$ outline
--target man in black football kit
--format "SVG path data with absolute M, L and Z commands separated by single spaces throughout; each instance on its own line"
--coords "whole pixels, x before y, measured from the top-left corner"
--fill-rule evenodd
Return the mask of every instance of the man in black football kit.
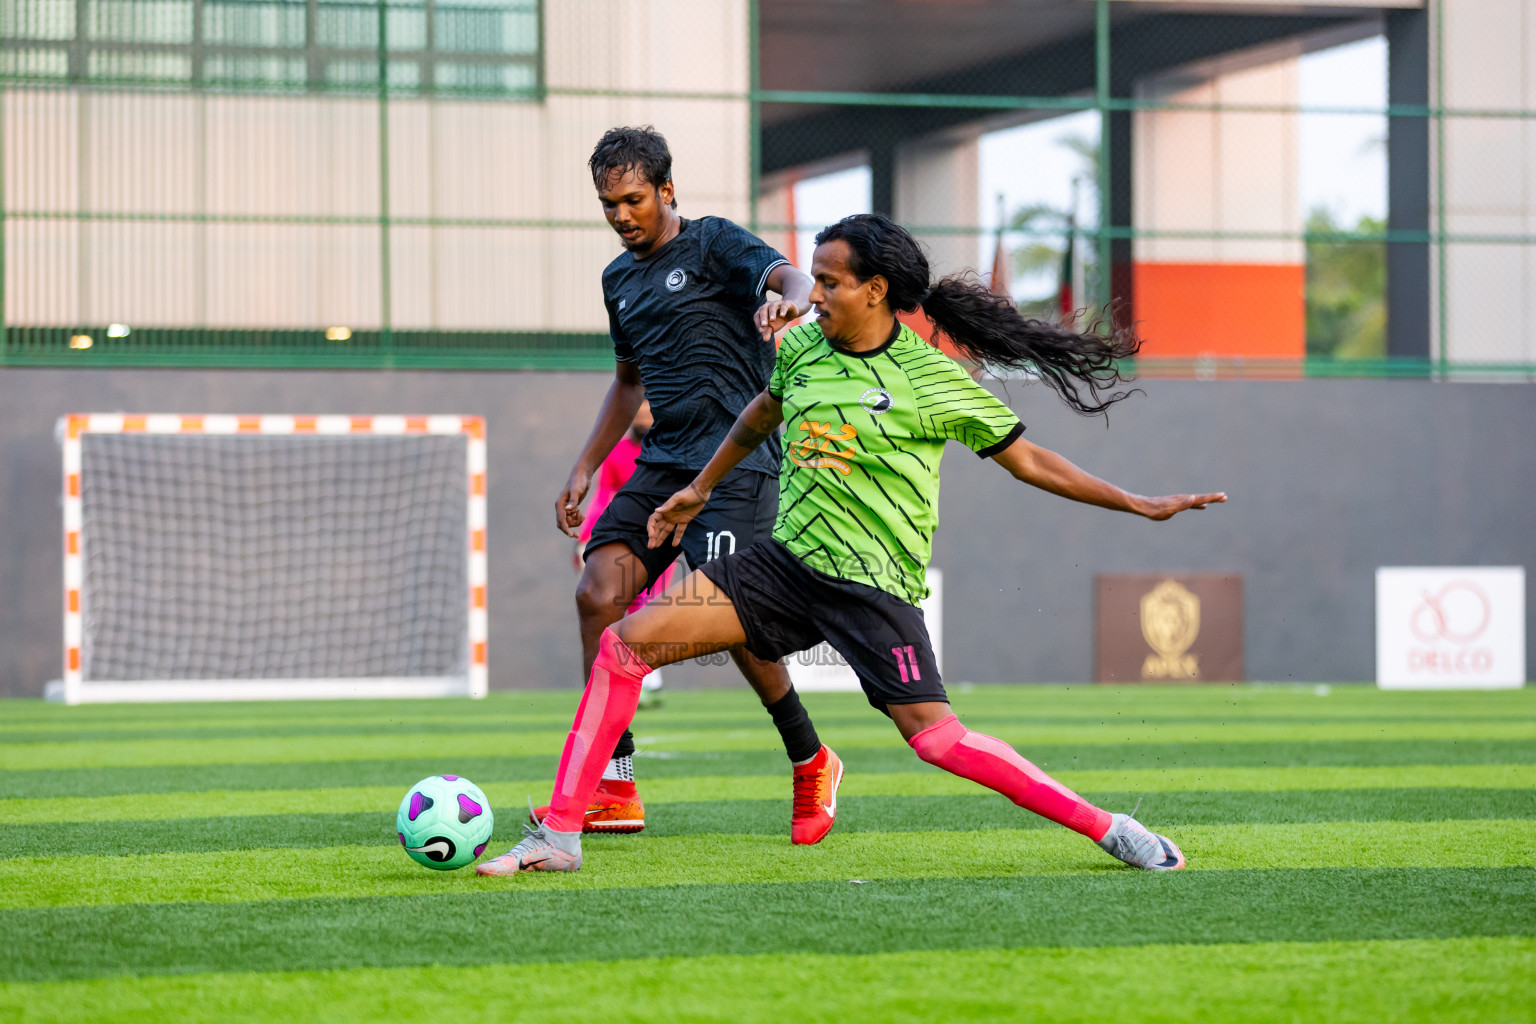
M 728 220 L 711 216 L 686 221 L 677 214 L 667 142 L 652 128 L 615 128 L 601 138 L 589 162 L 605 215 L 626 249 L 604 270 L 602 284 L 616 359 L 616 377 L 556 505 L 557 526 L 573 538 L 584 519 L 580 506 L 598 467 L 630 425 L 642 400 L 649 400 L 655 423 L 645 438 L 635 473 L 600 516 L 586 548 L 585 568 L 577 593 L 585 672 L 590 674 L 603 630 L 620 619 L 635 597 L 682 553 L 694 568 L 771 535 L 777 508 L 779 452 L 776 438 L 755 452 L 722 482 L 679 546 L 647 547 L 647 521 L 656 508 L 687 484 L 708 461 L 742 409 L 765 387 L 775 362 L 774 332 L 808 312 L 812 282 L 770 246 Z M 774 720 L 793 764 L 796 795 L 791 839 L 814 844 L 831 828 L 834 812 L 815 799 L 824 775 L 842 768 L 823 747 L 782 666 L 738 649 L 730 653 Z M 636 832 L 644 828 L 644 810 L 633 783 L 633 735 L 623 732 L 586 817 L 585 831 Z M 765 302 L 767 290 L 782 297 Z

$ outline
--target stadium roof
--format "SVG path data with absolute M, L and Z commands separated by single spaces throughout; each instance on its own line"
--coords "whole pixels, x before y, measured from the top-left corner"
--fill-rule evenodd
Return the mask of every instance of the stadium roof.
M 1095 4 L 1087 0 L 760 0 L 760 78 L 763 89 L 865 93 L 898 91 L 934 94 L 1065 96 L 1093 89 Z M 1396 0 L 1367 4 L 1339 1 L 1305 4 L 1186 0 L 1120 0 L 1112 5 L 1112 57 L 1119 96 L 1139 77 L 1289 39 L 1333 42 L 1377 32 L 1382 8 L 1422 6 L 1418 0 Z M 764 169 L 770 171 L 823 159 L 870 144 L 864 135 L 905 138 L 997 115 L 971 109 L 909 110 L 904 116 L 884 107 L 839 108 L 804 104 L 766 103 L 762 107 Z

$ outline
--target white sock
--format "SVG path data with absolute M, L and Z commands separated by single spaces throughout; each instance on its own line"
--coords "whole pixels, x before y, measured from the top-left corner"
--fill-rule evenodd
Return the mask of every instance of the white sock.
M 576 855 L 581 852 L 581 834 L 580 830 L 573 832 L 560 832 L 545 826 L 543 831 L 550 844 L 568 854 Z
M 660 690 L 663 686 L 663 679 L 660 669 L 656 669 L 647 674 L 642 680 L 642 691 L 649 691 Z
M 633 782 L 634 778 L 633 762 L 632 755 L 611 759 L 603 772 L 602 779 L 609 780 Z

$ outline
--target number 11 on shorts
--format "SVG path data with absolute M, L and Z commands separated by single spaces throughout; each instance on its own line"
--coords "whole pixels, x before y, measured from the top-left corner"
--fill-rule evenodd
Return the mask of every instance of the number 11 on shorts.
M 892 647 L 891 651 L 896 660 L 902 682 L 921 681 L 921 676 L 913 645 L 908 645 L 904 647 Z

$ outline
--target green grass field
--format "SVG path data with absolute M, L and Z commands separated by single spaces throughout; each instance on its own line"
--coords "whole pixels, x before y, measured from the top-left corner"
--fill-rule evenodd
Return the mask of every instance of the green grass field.
M 545 801 L 576 693 L 499 694 L 485 701 L 67 707 L 15 701 L 0 708 L 0 1021 L 702 1020 L 728 1022 L 1005 1020 L 1272 1021 L 1530 1021 L 1536 1018 L 1536 692 L 1384 693 L 1366 687 L 1108 688 L 967 687 L 953 702 L 969 725 L 1002 737 L 1096 803 L 1137 816 L 1182 843 L 1190 870 L 1154 875 L 1119 866 L 1086 840 L 920 762 L 860 695 L 806 695 L 805 702 L 847 767 L 836 829 L 816 848 L 788 844 L 789 770 L 769 720 L 746 691 L 675 693 L 636 720 L 648 829 L 639 836 L 588 837 L 580 874 L 499 879 L 426 871 L 407 860 L 393 837 L 394 809 L 410 784 L 429 773 L 465 774 L 486 789 L 498 817 L 493 853 L 515 842 L 528 796 Z

